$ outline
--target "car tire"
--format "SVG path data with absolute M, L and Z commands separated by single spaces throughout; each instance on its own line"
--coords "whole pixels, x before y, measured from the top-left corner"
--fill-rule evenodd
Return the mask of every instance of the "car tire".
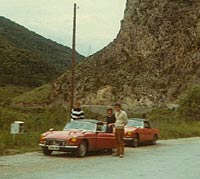
M 108 153 L 112 153 L 111 154 L 113 153 L 115 149 L 106 149 L 107 154 Z
M 156 144 L 158 139 L 158 135 L 156 133 L 153 138 L 152 145 L 155 145 Z
M 53 151 L 46 149 L 48 148 L 43 148 L 43 154 L 48 156 L 52 154 Z
M 76 156 L 78 157 L 82 157 L 81 158 L 85 156 L 87 152 L 88 148 L 86 141 L 82 141 L 79 146 L 76 152 Z
M 133 140 L 131 146 L 135 148 L 139 146 L 139 135 L 137 134 L 135 134 L 133 138 Z

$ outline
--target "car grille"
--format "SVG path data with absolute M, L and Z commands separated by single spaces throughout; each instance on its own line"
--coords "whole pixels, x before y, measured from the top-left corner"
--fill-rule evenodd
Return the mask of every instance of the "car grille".
M 67 141 L 59 140 L 46 140 L 44 143 L 47 145 L 52 145 L 63 146 L 67 145 Z

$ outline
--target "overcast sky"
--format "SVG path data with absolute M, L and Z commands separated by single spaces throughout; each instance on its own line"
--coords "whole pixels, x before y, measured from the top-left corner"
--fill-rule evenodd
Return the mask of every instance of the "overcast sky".
M 73 7 L 75 1 L 79 7 L 77 14 L 77 50 L 82 54 L 87 56 L 92 54 L 104 47 L 114 39 L 119 31 L 120 27 L 120 22 L 123 18 L 126 2 L 126 0 L 0 0 L 0 15 L 8 18 L 22 25 L 35 32 L 60 43 L 71 47 L 72 31 Z

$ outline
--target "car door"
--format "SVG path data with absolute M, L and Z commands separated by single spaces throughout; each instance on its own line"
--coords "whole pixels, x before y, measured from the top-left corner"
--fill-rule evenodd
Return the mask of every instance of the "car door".
M 146 139 L 146 129 L 144 127 L 140 127 L 136 129 L 138 130 L 136 131 L 139 135 L 139 138 L 140 142 L 144 142 Z
M 144 121 L 144 141 L 152 141 L 153 139 L 154 134 L 153 129 L 152 129 L 150 124 L 149 121 Z
M 97 150 L 106 149 L 110 149 L 114 148 L 116 144 L 115 141 L 114 133 L 98 132 L 97 131 L 96 138 L 96 148 Z

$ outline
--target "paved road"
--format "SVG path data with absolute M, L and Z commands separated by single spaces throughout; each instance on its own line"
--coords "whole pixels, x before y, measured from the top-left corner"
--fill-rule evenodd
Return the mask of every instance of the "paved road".
M 43 154 L 39 152 L 29 153 L 11 156 L 0 157 L 0 179 L 130 179 L 200 179 L 200 138 L 192 138 L 186 139 L 160 141 L 156 146 L 143 146 L 136 149 L 132 148 L 126 148 L 126 153 L 125 158 L 112 157 L 111 155 L 103 153 L 91 154 L 84 158 L 73 158 L 72 156 L 64 154 L 56 154 L 49 157 L 43 156 Z

